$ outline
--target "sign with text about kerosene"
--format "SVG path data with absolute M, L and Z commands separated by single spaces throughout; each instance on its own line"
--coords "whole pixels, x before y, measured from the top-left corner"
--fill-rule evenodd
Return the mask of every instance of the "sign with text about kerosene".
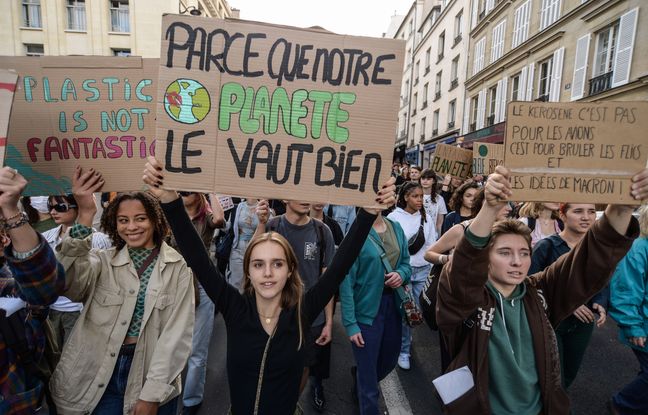
M 379 186 L 389 177 L 397 119 L 402 72 L 404 42 L 397 40 L 344 36 L 321 31 L 237 20 L 210 19 L 166 14 L 163 18 L 157 127 L 158 141 L 156 156 L 165 166 L 165 187 L 232 195 L 253 195 L 257 197 L 329 202 L 348 205 L 372 205 Z
M 648 142 L 645 135 L 648 130 L 648 102 L 617 102 L 609 101 L 600 103 L 563 103 L 513 102 L 508 104 L 505 145 L 505 166 L 512 171 L 513 200 L 529 201 L 638 204 L 630 195 L 631 177 L 645 167 L 648 159 Z
M 30 181 L 24 193 L 31 196 L 71 193 L 71 180 L 75 167 L 94 168 L 101 172 L 106 182 L 102 190 L 109 191 L 136 190 L 142 188 L 141 174 L 146 157 L 154 152 L 156 88 L 158 59 L 144 59 L 137 57 L 111 57 L 55 56 L 49 57 L 0 57 L 0 68 L 15 70 L 19 75 L 10 122 L 6 151 L 5 164 L 17 169 Z

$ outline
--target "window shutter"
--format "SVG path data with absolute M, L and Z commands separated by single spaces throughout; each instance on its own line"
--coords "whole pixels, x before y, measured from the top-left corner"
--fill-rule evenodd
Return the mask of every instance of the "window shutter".
M 559 102 L 560 100 L 561 83 L 564 53 L 564 47 L 561 47 L 554 52 L 550 87 L 549 94 L 549 101 L 554 102 Z
M 591 34 L 584 35 L 577 40 L 575 56 L 574 72 L 571 89 L 571 101 L 581 99 L 584 95 L 586 75 L 587 71 L 588 55 Z
M 522 27 L 519 36 L 519 43 L 522 43 L 527 40 L 528 36 L 530 21 L 531 4 L 531 0 L 529 0 L 523 5 L 524 9 L 522 19 Z
M 504 39 L 506 20 L 503 20 L 493 29 L 491 51 L 491 63 L 494 62 L 502 56 L 503 52 Z
M 612 82 L 610 86 L 615 87 L 628 83 L 629 79 L 635 36 L 637 19 L 638 15 L 638 8 L 636 8 L 622 15 L 620 19 L 619 32 L 617 37 L 616 52 L 613 68 Z
M 485 88 L 480 91 L 478 98 L 478 107 L 476 125 L 476 129 L 480 129 L 484 128 L 485 120 L 485 114 L 486 94 L 486 90 Z
M 520 78 L 518 88 L 518 100 L 521 101 L 525 101 L 526 99 L 527 72 L 528 68 L 526 66 L 524 67 L 523 67 L 520 74 Z
M 470 98 L 466 98 L 465 100 L 465 104 L 463 112 L 463 120 L 462 133 L 466 135 L 469 131 L 470 113 Z
M 534 77 L 535 63 L 532 63 L 528 65 L 527 81 L 527 91 L 525 96 L 525 100 L 528 101 L 532 101 L 533 99 L 533 93 Z
M 472 9 L 471 25 L 471 29 L 473 29 L 477 24 L 478 16 L 478 12 L 479 0 L 473 0 Z
M 515 10 L 514 15 L 514 25 L 512 37 L 512 42 L 511 47 L 512 49 L 516 47 L 519 43 L 518 39 L 520 30 L 521 22 L 521 15 L 522 7 L 520 7 Z
M 499 122 L 505 121 L 506 117 L 506 113 L 507 95 L 508 77 L 503 77 L 501 81 L 501 89 L 498 88 L 499 97 L 500 105 Z
M 549 4 L 551 0 L 542 0 L 541 11 L 540 26 L 540 30 L 542 30 L 547 27 L 548 16 L 549 12 Z
M 501 120 L 499 120 L 501 108 L 500 109 L 501 102 L 501 98 L 500 100 L 502 88 L 502 80 L 500 79 L 497 84 L 496 91 L 496 98 L 494 112 L 493 111 L 494 119 L 494 123 L 497 123 Z
M 475 56 L 473 68 L 473 75 L 477 74 L 477 73 L 483 69 L 484 56 L 485 50 L 485 44 L 486 38 L 485 36 L 477 42 L 475 48 Z

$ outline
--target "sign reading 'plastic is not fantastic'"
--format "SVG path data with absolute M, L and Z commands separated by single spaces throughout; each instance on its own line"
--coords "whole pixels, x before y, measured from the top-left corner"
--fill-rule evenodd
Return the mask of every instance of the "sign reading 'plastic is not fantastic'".
M 397 119 L 403 62 L 404 41 L 344 36 L 321 31 L 240 21 L 228 21 L 187 16 L 167 15 L 163 17 L 157 113 L 157 134 L 159 138 L 156 155 L 165 165 L 165 186 L 178 189 L 236 195 L 328 202 L 350 205 L 374 205 L 375 191 L 389 177 Z

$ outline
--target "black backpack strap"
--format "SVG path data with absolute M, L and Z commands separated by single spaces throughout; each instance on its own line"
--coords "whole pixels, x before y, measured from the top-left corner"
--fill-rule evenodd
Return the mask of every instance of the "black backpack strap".
M 332 219 L 333 217 L 333 206 L 334 205 L 330 204 L 328 206 L 327 212 L 327 216 L 331 217 Z
M 320 221 L 316 219 L 312 219 L 314 222 L 318 239 L 318 243 L 320 262 L 320 275 L 322 274 L 322 270 L 327 267 L 324 262 L 324 258 L 326 247 L 326 241 L 324 235 L 324 228 L 325 224 Z
M 532 217 L 528 217 L 527 219 L 528 223 L 528 226 L 532 232 L 535 228 L 536 224 L 536 219 Z

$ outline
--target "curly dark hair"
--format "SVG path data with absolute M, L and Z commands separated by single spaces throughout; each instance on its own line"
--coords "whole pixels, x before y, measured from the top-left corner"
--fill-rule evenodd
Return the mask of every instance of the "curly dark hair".
M 170 235 L 170 228 L 157 199 L 149 193 L 141 192 L 127 192 L 119 193 L 110 203 L 105 209 L 101 219 L 101 226 L 104 231 L 112 240 L 113 246 L 117 248 L 117 252 L 127 244 L 119 235 L 117 231 L 117 213 L 120 205 L 123 201 L 132 200 L 136 200 L 141 202 L 149 219 L 154 224 L 154 233 L 153 238 L 156 246 L 160 246 Z
M 422 189 L 421 183 L 414 181 L 408 181 L 403 184 L 400 188 L 397 201 L 396 206 L 402 209 L 406 209 L 407 203 L 405 199 L 407 195 L 416 189 Z M 421 206 L 420 212 L 423 218 L 423 222 L 427 221 L 426 220 L 426 215 L 425 206 Z
M 462 205 L 463 197 L 465 192 L 469 189 L 479 189 L 478 183 L 470 181 L 472 182 L 467 182 L 458 187 L 454 192 L 449 202 L 449 206 L 452 211 L 459 211 Z

